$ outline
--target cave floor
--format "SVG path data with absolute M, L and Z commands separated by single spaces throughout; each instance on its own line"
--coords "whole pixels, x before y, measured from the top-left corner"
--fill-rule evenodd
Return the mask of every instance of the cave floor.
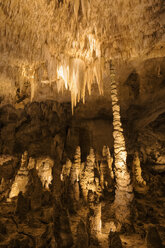
M 59 224 L 54 222 L 54 209 L 53 204 L 47 204 L 37 209 L 27 211 L 18 207 L 16 198 L 10 202 L 7 202 L 2 196 L 0 206 L 0 248 L 28 247 L 55 247 L 54 230 L 55 226 Z M 149 189 L 145 194 L 140 194 L 136 192 L 133 204 L 133 230 L 126 228 L 120 232 L 120 237 L 124 248 L 134 248 L 138 247 L 143 248 L 147 247 L 146 239 L 148 227 L 151 226 L 155 226 L 159 233 L 164 246 L 165 244 L 165 199 L 163 183 L 164 179 L 164 174 L 154 174 L 148 183 Z M 113 197 L 112 193 L 106 193 L 102 200 L 101 216 L 102 224 L 100 230 L 96 228 L 95 232 L 98 242 L 97 244 L 90 242 L 88 247 L 108 247 L 108 232 L 105 224 L 110 221 L 111 217 L 110 210 Z M 81 219 L 85 224 L 89 211 L 88 204 L 82 204 L 81 200 L 80 198 L 80 203 L 76 203 L 75 209 L 71 214 L 68 210 L 69 222 L 74 244 L 70 247 L 74 248 L 78 247 L 76 244 L 78 238 L 77 235 L 77 226 Z M 158 188 L 160 182 L 163 186 Z M 91 230 L 90 233 L 93 235 Z

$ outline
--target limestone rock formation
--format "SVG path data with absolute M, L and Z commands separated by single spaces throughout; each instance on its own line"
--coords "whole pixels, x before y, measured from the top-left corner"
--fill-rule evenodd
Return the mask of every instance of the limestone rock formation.
M 123 247 L 122 244 L 119 234 L 117 232 L 113 232 L 111 230 L 108 237 L 109 239 L 109 248 L 116 248 L 114 247 L 118 248 L 122 248 Z
M 147 237 L 146 238 L 147 244 L 147 248 L 163 248 L 163 245 L 159 234 L 156 228 L 157 227 L 151 226 L 148 229 Z
M 77 227 L 77 240 L 76 247 L 79 248 L 84 248 L 88 247 L 88 235 L 85 224 L 84 223 L 81 219 Z
M 36 164 L 36 169 L 39 177 L 42 183 L 43 188 L 47 189 L 48 191 L 49 189 L 49 185 L 50 185 L 53 178 L 52 175 L 52 168 L 54 165 L 54 161 L 48 157 L 44 157 L 46 158 L 38 158 Z
M 165 243 L 165 205 L 164 200 L 165 190 L 164 169 L 165 159 L 165 0 L 25 0 L 0 0 L 0 248 L 31 247 L 45 248 L 116 247 L 134 248 L 147 246 L 152 248 L 163 247 Z M 140 164 L 139 155 L 135 153 L 133 164 L 131 159 L 135 149 L 142 153 L 143 164 Z
M 74 163 L 72 165 L 70 175 L 71 181 L 73 185 L 76 181 L 79 181 L 80 176 L 81 160 L 81 151 L 79 145 L 76 149 L 74 159 Z
M 70 173 L 72 165 L 71 161 L 68 159 L 67 158 L 66 164 L 63 165 L 61 175 L 61 181 L 65 181 L 66 178 L 70 176 Z
M 88 193 L 90 189 L 92 192 L 96 192 L 96 185 L 94 180 L 95 178 L 94 174 L 95 160 L 95 156 L 93 148 L 90 148 L 90 152 L 88 156 L 87 157 L 86 166 L 85 164 L 84 170 L 81 175 L 80 179 L 80 183 L 82 190 L 83 195 L 85 200 L 87 201 Z
M 134 178 L 134 182 L 136 185 L 136 183 L 140 185 L 138 186 L 144 187 L 142 186 L 146 186 L 146 182 L 143 178 L 142 176 L 142 172 L 140 164 L 140 160 L 139 157 L 138 152 L 135 152 L 133 160 L 133 165 L 132 163 L 133 168 L 132 169 Z
M 12 185 L 11 190 L 9 194 L 9 198 L 17 197 L 20 192 L 25 193 L 26 191 L 26 187 L 28 183 L 29 178 L 28 177 L 28 171 L 27 167 L 28 159 L 28 154 L 26 150 L 22 156 L 20 168 L 18 171 L 14 181 Z
M 26 217 L 26 216 L 30 209 L 30 203 L 29 199 L 24 197 L 22 193 L 22 191 L 20 191 L 18 195 L 16 210 L 15 212 L 17 216 L 18 216 L 21 221 L 23 221 Z
M 113 130 L 114 144 L 115 169 L 116 184 L 115 199 L 114 205 L 116 208 L 116 212 L 115 210 L 116 217 L 121 223 L 129 221 L 130 215 L 130 205 L 132 201 L 133 197 L 133 191 L 131 183 L 131 179 L 128 171 L 126 161 L 127 155 L 124 136 L 123 131 L 121 120 L 120 111 L 120 107 L 118 97 L 118 92 L 115 75 L 115 68 L 112 61 L 110 63 L 110 68 L 111 90 L 112 105 L 113 119 L 113 124 L 114 132 Z
M 103 146 L 102 155 L 102 160 L 100 164 L 100 183 L 103 189 L 104 189 L 105 186 L 108 187 L 112 185 L 112 182 L 114 178 L 114 175 L 112 167 L 113 159 L 110 154 L 110 151 L 108 146 Z
M 113 162 L 113 157 L 111 155 L 109 147 L 107 145 L 106 153 L 108 165 L 110 172 L 110 176 L 113 180 L 114 178 L 114 174 L 112 166 Z
M 81 162 L 81 151 L 79 145 L 76 150 L 74 160 L 74 164 L 76 171 L 77 180 L 78 182 L 80 178 L 80 174 Z
M 148 1 L 143 2 L 137 1 L 133 4 L 130 0 L 116 2 L 105 0 L 104 1 L 98 0 L 94 3 L 89 1 L 82 0 L 70 1 L 29 1 L 23 4 L 21 1 L 8 2 L 1 0 L 1 7 L 0 11 L 1 21 L 1 62 L 2 66 L 1 81 L 6 83 L 1 85 L 2 96 L 6 96 L 8 100 L 15 102 L 15 96 L 17 96 L 17 86 L 19 87 L 20 93 L 24 93 L 24 98 L 29 97 L 33 100 L 37 98 L 38 92 L 45 88 L 49 87 L 61 89 L 65 87 L 71 90 L 72 103 L 73 107 L 78 100 L 84 97 L 84 85 L 87 85 L 89 92 L 95 76 L 99 86 L 100 94 L 103 90 L 102 81 L 104 64 L 103 59 L 107 61 L 112 58 L 126 60 L 141 57 L 146 58 L 163 57 L 164 55 L 164 2 L 158 0 L 153 3 Z M 54 85 L 55 80 L 58 80 L 57 85 Z M 27 23 L 25 17 L 28 16 Z M 160 69 L 157 74 L 160 75 Z M 93 28 L 93 21 L 95 25 Z
M 30 170 L 34 168 L 35 168 L 36 162 L 34 158 L 30 157 L 29 156 L 28 167 L 29 171 Z
M 85 171 L 87 183 L 87 187 L 89 191 L 90 190 L 95 191 L 95 188 L 93 188 L 94 184 L 93 186 L 94 182 L 94 172 L 95 160 L 95 156 L 93 148 L 90 148 L 90 152 L 88 156 L 87 155 L 87 159 Z
M 2 177 L 0 185 L 0 192 L 2 193 L 5 189 L 5 179 Z

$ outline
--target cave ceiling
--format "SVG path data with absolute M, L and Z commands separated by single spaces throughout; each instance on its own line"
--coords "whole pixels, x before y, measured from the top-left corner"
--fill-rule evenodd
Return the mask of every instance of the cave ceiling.
M 1 102 L 13 103 L 20 106 L 20 102 L 25 104 L 31 100 L 35 100 L 42 101 L 47 99 L 51 99 L 61 101 L 72 101 L 73 108 L 80 99 L 85 102 L 85 95 L 92 95 L 95 97 L 99 95 L 103 95 L 109 99 L 110 91 L 109 87 L 108 64 L 109 60 L 114 60 L 116 64 L 117 76 L 120 84 L 121 102 L 126 105 L 128 92 L 128 82 L 135 82 L 131 89 L 139 87 L 138 91 L 143 95 L 147 92 L 151 93 L 155 91 L 155 78 L 161 86 L 164 79 L 165 57 L 165 4 L 164 0 L 114 0 L 65 0 L 61 1 L 53 0 L 7 0 L 0 0 L 0 76 Z M 148 82 L 152 83 L 148 88 Z M 126 86 L 122 90 L 122 84 Z

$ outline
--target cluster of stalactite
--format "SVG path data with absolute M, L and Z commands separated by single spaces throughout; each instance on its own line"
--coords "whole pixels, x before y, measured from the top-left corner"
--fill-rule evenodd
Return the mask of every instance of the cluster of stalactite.
M 101 94 L 103 94 L 103 81 L 104 63 L 104 59 L 100 57 L 96 57 L 96 58 L 92 60 L 90 64 L 86 64 L 85 61 L 79 58 L 74 58 L 64 57 L 64 59 L 61 55 L 61 59 L 57 66 L 57 81 L 58 79 L 57 87 L 58 91 L 62 91 L 63 93 L 64 88 L 69 89 L 71 93 L 71 97 L 72 111 L 73 113 L 73 109 L 80 100 L 82 99 L 83 103 L 85 102 L 85 95 L 86 87 L 90 96 L 91 94 L 91 90 L 92 86 L 96 81 L 97 82 L 100 95 Z M 93 51 L 94 49 L 98 49 L 94 47 L 96 46 L 92 46 L 89 50 Z
M 44 189 L 49 190 L 49 187 L 53 178 L 52 175 L 52 168 L 54 164 L 54 161 L 48 157 L 43 158 L 45 157 L 38 158 L 36 161 L 35 159 L 31 157 L 29 159 L 27 151 L 25 151 L 22 156 L 21 160 L 21 164 L 19 169 L 16 175 L 13 183 L 11 187 L 11 190 L 9 194 L 9 199 L 10 199 L 17 196 L 20 192 L 25 193 L 26 191 L 29 180 L 29 171 L 33 169 L 35 169 L 37 172 L 39 178 L 40 178 L 43 188 L 46 188 Z

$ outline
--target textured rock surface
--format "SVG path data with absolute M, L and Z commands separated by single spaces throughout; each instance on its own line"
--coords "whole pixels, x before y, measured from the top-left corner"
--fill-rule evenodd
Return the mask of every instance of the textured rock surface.
M 42 183 L 42 185 L 45 189 L 49 190 L 49 187 L 51 183 L 53 178 L 52 175 L 52 168 L 54 165 L 54 161 L 52 159 L 45 157 L 47 158 L 41 158 L 37 159 L 36 165 L 36 169 L 38 173 L 38 177 L 39 176 Z
M 147 237 L 147 248 L 159 248 L 163 247 L 161 239 L 159 234 L 156 228 L 154 227 L 149 227 Z
M 90 248 L 116 246 L 127 248 L 138 248 L 155 247 L 165 245 L 165 187 L 164 172 L 158 169 L 165 164 L 165 56 L 165 4 L 163 0 L 115 0 L 73 0 L 25 0 L 0 0 L 0 247 L 6 248 L 27 247 Z M 130 173 L 129 183 L 136 177 L 138 182 L 146 182 L 148 190 L 142 191 L 136 190 L 134 200 L 131 205 L 131 223 L 126 223 L 121 227 L 116 219 L 117 214 L 120 219 L 124 218 L 128 211 L 121 203 L 115 213 L 114 206 L 116 182 L 125 183 L 125 177 L 121 179 L 122 169 L 114 172 L 116 145 L 113 139 L 112 128 L 112 106 L 114 99 L 114 93 L 111 100 L 111 78 L 107 64 L 111 58 L 114 62 L 116 69 L 116 81 L 118 89 L 121 114 L 121 119 L 127 154 L 127 168 Z M 10 193 L 13 189 L 13 182 L 19 181 L 20 178 L 26 188 L 17 189 L 17 194 L 7 202 Z M 119 203 L 123 202 L 128 204 L 127 193 L 116 191 Z M 24 151 L 28 151 L 28 159 L 21 162 L 21 157 Z M 139 156 L 139 160 L 133 159 L 135 150 Z M 113 107 L 114 113 L 119 111 L 118 106 Z M 133 169 L 133 163 L 138 165 L 138 169 Z M 21 179 L 26 177 L 26 182 Z
M 160 0 L 156 0 L 152 2 L 148 0 L 143 1 L 137 0 L 133 3 L 129 0 L 124 1 L 120 0 L 115 1 L 105 0 L 104 1 L 98 0 L 94 2 L 88 0 L 64 1 L 52 1 L 40 0 L 36 2 L 29 0 L 22 4 L 21 0 L 8 1 L 0 0 L 0 35 L 1 39 L 0 48 L 1 59 L 0 68 L 0 76 L 1 98 L 4 102 L 10 102 L 15 103 L 17 107 L 23 107 L 30 98 L 34 100 L 43 100 L 46 98 L 59 100 L 62 97 L 57 94 L 58 91 L 63 91 L 66 85 L 71 92 L 72 103 L 73 107 L 80 98 L 84 99 L 86 85 L 90 94 L 92 85 L 95 78 L 98 84 L 99 92 L 102 93 L 104 88 L 102 82 L 104 67 L 104 61 L 111 59 L 116 59 L 119 61 L 131 61 L 136 58 L 136 65 L 146 59 L 159 58 L 163 58 L 165 54 L 165 39 L 164 35 L 165 29 L 164 1 Z M 161 77 L 161 67 L 158 63 L 155 69 L 158 77 Z M 138 67 L 133 65 L 133 69 L 131 73 L 138 77 L 139 73 L 135 74 Z M 67 89 L 61 99 L 67 99 Z M 69 78 L 73 80 L 68 80 L 68 69 L 69 71 Z M 121 66 L 118 71 L 124 70 Z M 130 69 L 127 63 L 127 70 Z
M 9 198 L 17 197 L 20 192 L 25 193 L 26 191 L 26 187 L 28 183 L 29 179 L 28 173 L 29 174 L 27 167 L 28 159 L 28 155 L 26 151 L 25 151 L 23 155 L 22 156 L 20 168 L 18 171 L 14 181 L 12 185 L 11 190 L 9 196 Z

